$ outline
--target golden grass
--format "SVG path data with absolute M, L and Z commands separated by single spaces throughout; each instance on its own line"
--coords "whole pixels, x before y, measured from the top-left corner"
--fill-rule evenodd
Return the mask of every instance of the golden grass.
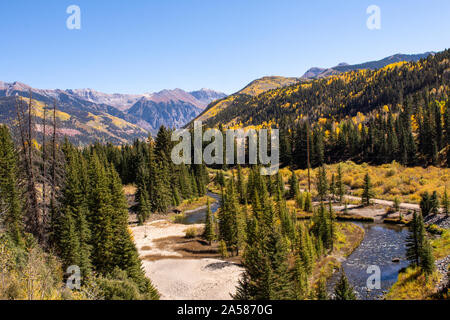
M 401 202 L 414 203 L 419 203 L 423 192 L 430 192 L 437 191 L 439 195 L 443 194 L 446 186 L 450 191 L 450 169 L 446 168 L 439 168 L 431 166 L 427 168 L 417 167 L 407 168 L 395 162 L 379 166 L 371 166 L 367 164 L 358 165 L 350 161 L 341 164 L 343 173 L 343 181 L 350 193 L 356 196 L 362 196 L 364 176 L 368 172 L 371 176 L 375 198 L 393 201 L 396 196 Z M 296 173 L 298 175 L 300 184 L 302 188 L 307 188 L 307 170 L 297 170 Z M 329 180 L 332 174 L 337 174 L 337 164 L 326 165 Z M 282 169 L 281 174 L 287 179 L 290 175 L 288 169 Z M 317 169 L 314 169 L 311 174 L 313 184 L 315 180 Z
M 436 284 L 440 281 L 441 274 L 436 271 L 427 279 L 422 273 L 420 269 L 416 267 L 408 267 L 405 272 L 399 273 L 397 282 L 393 285 L 386 296 L 386 299 L 391 300 L 423 300 L 429 298 L 434 293 Z M 446 229 L 441 236 L 431 242 L 433 249 L 433 255 L 436 260 L 440 260 L 450 254 L 450 230 Z
M 405 270 L 405 272 L 399 273 L 397 282 L 393 285 L 386 296 L 386 299 L 391 300 L 422 300 L 426 299 L 431 296 L 434 292 L 435 288 L 435 284 L 440 280 L 440 275 L 436 272 L 427 278 L 423 274 L 419 268 L 415 267 L 410 267 Z
M 185 200 L 177 207 L 175 208 L 183 212 L 193 210 L 199 207 L 204 206 L 207 204 L 207 198 L 209 199 L 210 205 L 217 201 L 213 198 L 208 196 L 204 196 L 198 198 Z
M 450 230 L 448 229 L 443 232 L 443 233 L 440 237 L 436 239 L 431 241 L 431 242 L 433 249 L 433 253 L 436 259 L 438 260 L 443 258 L 450 254 Z
M 347 189 L 347 193 L 356 196 L 361 196 L 363 189 L 364 177 L 367 172 L 370 174 L 375 198 L 392 201 L 397 197 L 401 202 L 412 203 L 420 203 L 422 193 L 437 191 L 441 197 L 446 187 L 450 191 L 450 169 L 446 168 L 440 168 L 431 166 L 427 168 L 417 167 L 405 167 L 396 162 L 391 163 L 378 166 L 373 166 L 366 164 L 356 164 L 350 160 L 341 164 L 343 175 L 343 182 Z M 308 177 L 307 170 L 295 170 L 298 177 L 301 189 L 307 189 L 308 181 Z M 332 174 L 337 174 L 338 163 L 331 165 L 326 165 L 328 179 L 331 181 Z M 286 184 L 291 174 L 290 168 L 283 168 L 279 171 Z M 312 192 L 314 197 L 316 195 L 315 184 L 317 168 L 311 171 Z M 236 170 L 229 170 L 224 173 L 226 178 L 231 177 L 233 173 L 237 174 Z M 249 168 L 242 168 L 243 176 L 247 178 L 249 173 Z M 212 171 L 215 175 L 216 170 Z

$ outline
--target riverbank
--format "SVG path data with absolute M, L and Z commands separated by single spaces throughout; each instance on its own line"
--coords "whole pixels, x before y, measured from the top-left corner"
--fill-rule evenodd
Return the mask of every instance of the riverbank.
M 316 287 L 318 281 L 322 278 L 327 280 L 341 268 L 341 263 L 360 245 L 364 238 L 365 233 L 363 228 L 353 223 L 347 222 L 342 222 L 337 224 L 335 245 L 332 253 L 326 256 L 316 263 L 310 282 Z
M 199 237 L 185 239 L 187 229 L 196 228 L 199 235 L 205 227 L 201 224 L 188 225 L 178 224 L 165 220 L 150 221 L 142 226 L 135 226 L 131 227 L 136 245 L 138 249 L 146 275 L 150 278 L 160 294 L 162 300 L 229 300 L 234 293 L 243 269 L 232 261 L 222 261 L 215 248 L 210 246 Z
M 431 241 L 433 249 L 433 253 L 435 260 L 436 271 L 431 275 L 427 279 L 418 268 L 412 267 L 406 268 L 403 272 L 399 273 L 397 281 L 388 292 L 385 298 L 389 300 L 416 300 L 449 298 L 448 293 L 443 295 L 443 289 L 449 287 L 450 249 L 450 230 L 446 229 L 442 235 Z

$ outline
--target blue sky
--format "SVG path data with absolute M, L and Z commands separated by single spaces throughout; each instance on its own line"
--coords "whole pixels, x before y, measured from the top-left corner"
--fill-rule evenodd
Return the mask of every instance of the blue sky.
M 254 79 L 267 75 L 300 76 L 311 66 L 330 67 L 342 62 L 355 63 L 378 59 L 397 53 L 419 53 L 427 51 L 440 51 L 450 46 L 450 1 L 446 0 L 382 0 L 311 1 L 289 0 L 135 0 L 128 1 L 105 0 L 16 0 L 0 2 L 0 81 L 20 81 L 37 88 L 89 88 L 110 93 L 143 93 L 175 88 L 190 90 L 206 87 L 232 94 Z M 67 30 L 66 25 L 66 8 L 73 3 L 81 8 L 81 30 Z M 368 30 L 366 8 L 373 3 L 381 8 L 381 30 Z

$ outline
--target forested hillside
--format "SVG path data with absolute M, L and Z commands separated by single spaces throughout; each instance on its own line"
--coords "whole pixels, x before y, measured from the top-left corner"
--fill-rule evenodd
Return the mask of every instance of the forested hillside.
M 448 103 L 450 75 L 450 51 L 447 50 L 417 62 L 402 62 L 390 65 L 375 71 L 366 70 L 354 71 L 318 80 L 313 80 L 266 92 L 254 97 L 243 95 L 227 99 L 227 107 L 219 110 L 210 119 L 205 119 L 207 126 L 222 126 L 226 128 L 253 127 L 277 127 L 281 129 L 281 146 L 284 164 L 295 164 L 301 167 L 306 167 L 306 155 L 307 135 L 310 139 L 313 157 L 313 166 L 349 159 L 374 163 L 384 163 L 396 160 L 408 165 L 449 164 L 448 149 L 450 133 L 449 125 L 450 121 Z
M 129 206 L 123 190 L 123 183 L 136 183 L 138 187 L 137 199 L 139 204 L 137 210 L 140 224 L 149 218 L 151 213 L 166 213 L 168 209 L 186 199 L 204 195 L 207 178 L 205 166 L 174 166 L 170 159 L 171 144 L 169 131 L 162 126 L 154 141 L 151 137 L 147 142 L 136 141 L 134 145 L 117 146 L 96 144 L 78 149 L 66 139 L 62 142 L 57 133 L 57 109 L 52 110 L 43 122 L 43 132 L 52 132 L 48 137 L 37 130 L 32 115 L 32 102 L 26 108 L 17 112 L 17 145 L 14 141 L 7 126 L 0 126 L 0 239 L 0 299 L 157 299 L 159 295 L 145 274 L 129 226 Z M 70 291 L 64 283 L 78 267 L 80 272 L 80 288 Z M 39 136 L 42 143 L 36 143 Z

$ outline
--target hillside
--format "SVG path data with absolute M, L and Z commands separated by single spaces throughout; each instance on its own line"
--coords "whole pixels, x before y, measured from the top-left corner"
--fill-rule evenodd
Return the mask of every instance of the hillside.
M 374 70 L 383 68 L 391 64 L 403 61 L 410 62 L 415 62 L 435 53 L 428 52 L 421 54 L 414 54 L 410 55 L 402 54 L 397 54 L 377 61 L 373 61 L 352 65 L 346 63 L 342 63 L 335 67 L 329 68 L 322 68 L 314 67 L 309 69 L 302 77 L 296 78 L 289 78 L 273 76 L 271 77 L 265 77 L 255 80 L 238 92 L 224 99 L 212 103 L 208 107 L 196 120 L 205 121 L 215 117 L 230 106 L 243 105 L 254 97 L 265 93 L 270 90 L 274 90 L 297 85 L 301 83 L 308 85 L 310 81 L 338 75 L 347 72 L 361 70 Z M 211 119 L 210 123 L 218 123 Z
M 374 70 L 379 69 L 391 64 L 403 61 L 409 62 L 413 62 L 418 61 L 426 58 L 430 55 L 435 54 L 432 52 L 427 52 L 422 54 L 396 54 L 385 58 L 380 60 L 374 61 L 366 62 L 359 64 L 350 65 L 346 63 L 341 63 L 335 67 L 329 68 L 320 68 L 314 67 L 308 70 L 302 77 L 304 79 L 322 78 L 330 76 L 339 74 L 339 73 L 365 69 Z
M 58 124 L 61 135 L 67 135 L 72 142 L 78 144 L 84 144 L 96 141 L 104 141 L 119 144 L 132 141 L 137 138 L 145 138 L 150 133 L 155 134 L 161 125 L 168 127 L 180 127 L 198 115 L 206 105 L 216 99 L 225 97 L 227 95 L 208 89 L 204 89 L 189 93 L 180 89 L 166 90 L 156 93 L 138 95 L 122 94 L 108 94 L 89 89 L 67 90 L 45 90 L 33 88 L 20 82 L 8 83 L 0 82 L 0 123 L 12 125 L 16 116 L 15 107 L 15 95 L 28 99 L 31 91 L 38 124 L 42 119 L 42 111 L 45 105 L 52 106 L 56 102 L 59 111 Z
M 321 118 L 328 118 L 336 121 L 357 115 L 357 113 L 368 113 L 387 105 L 396 105 L 405 99 L 428 88 L 430 92 L 432 88 L 440 89 L 442 85 L 448 85 L 449 74 L 449 50 L 432 56 L 422 62 L 399 62 L 389 65 L 377 70 L 360 70 L 347 72 L 322 79 L 303 81 L 297 84 L 277 89 L 267 91 L 257 96 L 247 96 L 241 95 L 237 98 L 232 96 L 223 101 L 216 102 L 216 105 L 226 104 L 226 106 L 212 113 L 212 109 L 217 109 L 210 106 L 208 112 L 209 117 L 202 116 L 209 126 L 216 126 L 220 123 L 226 126 L 240 126 L 259 125 L 265 123 L 278 123 L 281 118 L 288 118 L 293 121 L 306 117 L 313 121 L 317 121 Z

